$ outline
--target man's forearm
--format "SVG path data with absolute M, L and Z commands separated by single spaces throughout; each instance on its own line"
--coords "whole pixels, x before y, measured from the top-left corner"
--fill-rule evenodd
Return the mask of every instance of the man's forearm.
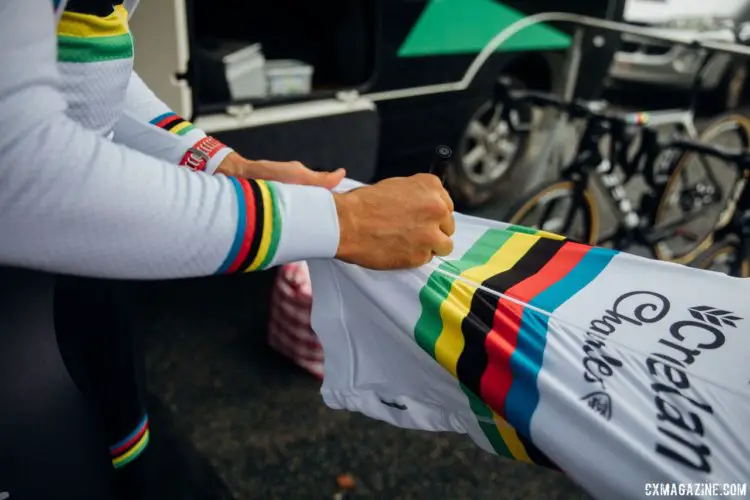
M 148 279 L 189 277 L 261 268 L 292 260 L 334 256 L 338 245 L 338 225 L 333 197 L 326 189 L 276 184 L 195 173 L 106 140 L 70 120 L 65 114 L 65 102 L 59 91 L 52 13 L 48 0 L 5 0 L 0 3 L 0 66 L 14 69 L 0 74 L 0 189 L 0 264 L 97 277 Z
M 114 127 L 113 141 L 174 164 L 186 165 L 188 159 L 185 155 L 192 148 L 198 148 L 206 137 L 206 133 L 196 127 L 173 111 L 153 93 L 138 75 L 132 72 L 126 92 L 124 110 Z M 202 169 L 210 174 L 215 173 L 219 166 L 233 150 L 224 144 L 221 149 L 213 154 Z

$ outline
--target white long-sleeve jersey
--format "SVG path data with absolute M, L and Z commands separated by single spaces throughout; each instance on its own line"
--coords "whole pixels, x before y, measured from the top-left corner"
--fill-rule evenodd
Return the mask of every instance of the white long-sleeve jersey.
M 323 189 L 208 175 L 229 152 L 227 148 L 214 151 L 204 173 L 177 167 L 189 148 L 206 136 L 160 102 L 132 71 L 133 41 L 127 23 L 137 0 L 114 5 L 111 0 L 5 0 L 0 3 L 0 111 L 0 264 L 88 276 L 145 279 L 175 278 L 248 271 L 298 259 L 334 257 L 338 244 L 338 222 L 332 194 Z

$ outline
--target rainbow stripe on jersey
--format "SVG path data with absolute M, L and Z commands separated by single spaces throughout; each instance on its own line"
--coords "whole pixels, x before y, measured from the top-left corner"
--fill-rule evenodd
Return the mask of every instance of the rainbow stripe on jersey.
M 543 361 L 549 317 L 530 308 L 486 292 L 482 289 L 446 275 L 442 271 L 460 275 L 465 280 L 504 294 L 538 309 L 552 313 L 598 276 L 618 252 L 567 241 L 561 236 L 511 225 L 506 229 L 490 229 L 458 260 L 444 263 L 430 277 L 420 293 L 422 313 L 415 329 L 415 337 L 419 345 L 460 382 L 481 427 L 497 454 L 522 461 L 555 467 L 531 442 L 530 422 L 539 401 L 537 380 Z
M 69 0 L 58 24 L 58 61 L 73 63 L 88 63 L 133 58 L 133 43 L 128 24 L 129 15 L 123 4 L 114 5 L 111 0 Z
M 110 447 L 110 452 L 112 459 L 112 463 L 115 468 L 121 468 L 133 461 L 141 455 L 148 445 L 150 437 L 148 416 L 144 416 L 136 428 L 127 436 L 122 440 Z
M 230 177 L 238 199 L 238 223 L 234 241 L 227 256 L 217 272 L 219 274 L 243 272 L 248 272 L 266 268 L 271 264 L 278 248 L 282 227 L 279 206 L 280 200 L 273 183 L 260 180 L 248 180 L 240 178 Z
M 169 111 L 154 118 L 149 122 L 153 125 L 179 136 L 183 136 L 195 129 L 194 125 L 172 111 Z

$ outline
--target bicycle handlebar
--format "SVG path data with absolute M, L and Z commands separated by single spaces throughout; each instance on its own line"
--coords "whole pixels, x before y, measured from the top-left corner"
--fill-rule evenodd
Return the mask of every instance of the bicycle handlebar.
M 503 104 L 503 111 L 507 114 L 516 106 L 520 103 L 526 103 L 541 107 L 549 107 L 560 110 L 572 115 L 580 117 L 588 116 L 594 112 L 591 104 L 581 100 L 567 101 L 553 94 L 539 91 L 514 89 L 512 87 L 511 80 L 504 78 L 499 78 L 495 85 L 495 101 Z
M 511 119 L 510 114 L 520 103 L 527 103 L 535 106 L 552 108 L 562 111 L 575 118 L 584 118 L 612 126 L 619 126 L 635 125 L 640 123 L 635 117 L 637 113 L 602 111 L 597 110 L 600 101 L 589 101 L 578 99 L 568 101 L 554 94 L 546 92 L 530 90 L 513 89 L 511 81 L 505 78 L 500 78 L 495 84 L 495 103 L 502 103 L 503 118 L 514 132 L 519 132 L 517 124 Z
M 526 103 L 541 107 L 546 107 L 559 110 L 574 118 L 582 118 L 589 121 L 578 148 L 583 148 L 590 153 L 598 148 L 598 140 L 604 135 L 610 135 L 613 139 L 610 143 L 610 159 L 625 168 L 629 176 L 634 174 L 643 157 L 647 156 L 647 152 L 641 148 L 631 160 L 629 156 L 629 148 L 636 134 L 629 133 L 633 126 L 644 124 L 640 113 L 607 111 L 606 106 L 600 111 L 601 101 L 587 101 L 579 98 L 569 101 L 551 93 L 536 91 L 513 89 L 511 79 L 499 78 L 495 85 L 495 102 L 501 104 L 502 118 L 513 132 L 528 132 L 530 127 L 519 128 L 511 113 L 521 103 Z
M 505 120 L 514 132 L 520 131 L 509 113 L 520 103 L 527 103 L 542 107 L 550 107 L 568 113 L 571 117 L 589 119 L 589 125 L 609 127 L 603 129 L 613 136 L 612 152 L 621 165 L 632 164 L 634 168 L 626 169 L 634 173 L 643 160 L 648 164 L 653 164 L 659 152 L 669 148 L 713 157 L 738 166 L 741 170 L 750 171 L 750 151 L 738 151 L 714 146 L 691 140 L 673 139 L 667 142 L 659 142 L 656 130 L 644 126 L 638 127 L 642 140 L 641 146 L 632 161 L 627 158 L 627 148 L 617 143 L 625 141 L 625 146 L 631 139 L 626 139 L 628 127 L 645 124 L 638 113 L 627 112 L 596 111 L 594 102 L 579 100 L 567 101 L 553 94 L 537 91 L 512 89 L 509 80 L 499 79 L 495 86 L 495 101 L 503 104 L 502 111 Z

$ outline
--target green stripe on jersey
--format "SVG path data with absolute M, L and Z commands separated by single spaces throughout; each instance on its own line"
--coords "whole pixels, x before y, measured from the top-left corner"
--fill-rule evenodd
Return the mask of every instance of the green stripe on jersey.
M 133 57 L 133 49 L 132 38 L 129 32 L 121 35 L 101 37 L 77 37 L 58 35 L 58 61 L 72 63 L 89 63 L 113 60 L 125 59 Z

